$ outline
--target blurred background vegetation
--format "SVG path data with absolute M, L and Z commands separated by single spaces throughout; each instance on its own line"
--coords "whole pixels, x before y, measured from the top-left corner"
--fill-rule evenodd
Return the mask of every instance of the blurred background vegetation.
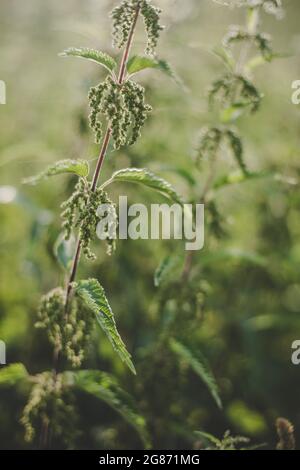
M 247 164 L 252 171 L 271 170 L 282 176 L 278 178 L 265 178 L 223 188 L 218 191 L 216 201 L 225 223 L 226 237 L 209 243 L 196 256 L 196 275 L 182 288 L 185 296 L 198 287 L 204 296 L 199 313 L 191 301 L 182 301 L 182 312 L 177 316 L 175 329 L 191 325 L 186 334 L 205 356 L 216 378 L 224 407 L 219 410 L 202 380 L 159 339 L 168 329 L 168 319 L 176 298 L 176 283 L 155 288 L 152 275 L 163 258 L 174 251 L 177 243 L 164 241 L 120 241 L 114 258 L 107 257 L 103 244 L 97 242 L 95 247 L 99 256 L 95 265 L 81 263 L 80 274 L 98 278 L 105 288 L 116 316 L 119 330 L 133 356 L 138 375 L 133 378 L 122 364 L 101 332 L 95 331 L 86 367 L 111 372 L 135 399 L 147 422 L 154 448 L 179 449 L 197 447 L 196 430 L 203 430 L 220 437 L 227 430 L 250 437 L 253 443 L 266 442 L 271 449 L 276 441 L 274 422 L 278 416 L 286 416 L 300 430 L 299 388 L 300 372 L 291 362 L 291 342 L 299 338 L 300 318 L 300 220 L 299 155 L 300 107 L 291 104 L 291 82 L 300 78 L 300 35 L 299 26 L 300 4 L 295 0 L 286 0 L 286 17 L 280 22 L 266 15 L 264 30 L 273 34 L 275 50 L 289 55 L 257 70 L 256 83 L 265 95 L 261 112 L 240 121 L 239 128 L 244 138 Z M 7 84 L 7 104 L 0 107 L 1 130 L 0 151 L 0 338 L 6 342 L 8 363 L 23 362 L 31 374 L 51 368 L 51 349 L 44 334 L 34 328 L 37 304 L 41 295 L 60 283 L 63 278 L 53 252 L 53 245 L 60 232 L 59 206 L 68 196 L 74 182 L 63 176 L 33 188 L 21 185 L 22 178 L 39 172 L 55 160 L 82 157 L 94 162 L 98 151 L 87 125 L 87 94 L 89 87 L 101 79 L 101 69 L 81 61 L 59 59 L 57 54 L 68 46 L 96 47 L 111 53 L 109 12 L 116 2 L 109 0 L 38 1 L 2 0 L 0 10 L 0 43 L 1 59 L 0 78 Z M 183 196 L 190 198 L 192 193 L 200 194 L 206 177 L 195 173 L 192 157 L 200 128 L 209 122 L 206 94 L 207 86 L 222 72 L 222 65 L 210 51 L 220 42 L 229 25 L 242 23 L 243 11 L 228 9 L 208 0 L 158 0 L 167 26 L 159 47 L 159 55 L 170 62 L 184 81 L 189 91 L 185 93 L 163 76 L 153 72 L 144 72 L 141 78 L 154 111 L 137 146 L 116 152 L 110 149 L 102 179 L 114 170 L 130 166 L 147 167 L 171 181 Z M 110 408 L 95 399 L 78 394 L 79 430 L 77 448 L 114 449 L 140 448 L 142 444 L 137 433 Z M 18 389 L 4 388 L 0 394 L 0 448 L 27 448 L 19 420 L 27 395 Z M 111 194 L 116 201 L 119 193 L 128 194 L 130 202 L 160 202 L 160 196 L 133 186 L 115 186 Z M 144 43 L 142 27 L 136 36 L 135 51 L 140 53 Z M 173 168 L 183 169 L 194 177 L 192 181 L 174 173 Z M 229 171 L 232 163 L 224 158 L 223 167 Z

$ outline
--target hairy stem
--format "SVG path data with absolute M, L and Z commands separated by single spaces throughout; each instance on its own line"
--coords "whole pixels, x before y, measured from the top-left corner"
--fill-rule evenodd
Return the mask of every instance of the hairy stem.
M 138 19 L 140 11 L 140 6 L 137 6 L 134 19 L 132 25 L 125 48 L 123 54 L 120 66 L 118 77 L 118 84 L 122 84 L 126 76 L 126 67 L 130 52 Z M 109 125 L 108 126 L 104 137 L 95 171 L 93 178 L 92 183 L 91 191 L 94 192 L 96 190 L 98 181 L 101 171 L 106 155 L 109 144 L 111 139 L 112 131 Z M 79 262 L 81 254 L 81 242 L 79 238 L 78 240 L 76 250 L 68 283 L 67 285 L 66 302 L 65 306 L 67 315 L 70 298 L 72 291 L 72 284 L 75 280 Z
M 72 293 L 72 284 L 75 280 L 81 254 L 82 245 L 80 239 L 78 238 L 76 249 L 70 274 L 67 285 L 65 307 L 65 312 L 66 322 L 68 319 L 68 311 L 70 300 Z M 96 190 L 99 177 L 105 158 L 109 144 L 111 139 L 112 131 L 109 125 L 108 125 L 100 151 L 92 181 L 91 192 Z M 126 66 L 130 52 L 137 22 L 140 11 L 139 5 L 136 10 L 135 16 L 127 42 L 122 58 L 118 78 L 118 83 L 122 84 L 126 75 Z M 41 440 L 43 448 L 47 448 L 49 444 L 49 426 L 43 423 Z M 59 352 L 55 350 L 53 360 L 53 375 L 55 380 L 56 380 L 58 369 Z

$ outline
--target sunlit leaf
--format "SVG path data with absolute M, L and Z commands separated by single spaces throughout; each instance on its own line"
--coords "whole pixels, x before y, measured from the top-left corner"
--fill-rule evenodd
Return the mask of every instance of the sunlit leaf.
M 250 102 L 248 103 L 244 102 L 240 104 L 239 103 L 235 103 L 235 104 L 222 110 L 220 114 L 220 118 L 222 123 L 226 124 L 227 123 L 233 122 L 235 121 L 240 117 L 248 110 L 248 106 L 250 106 L 253 104 Z
M 25 184 L 31 184 L 33 185 L 39 182 L 52 176 L 69 173 L 74 174 L 80 177 L 87 177 L 89 173 L 89 163 L 84 160 L 61 160 L 47 167 L 44 171 L 37 175 L 33 177 L 27 178 L 22 182 Z
M 247 172 L 247 173 L 240 171 L 242 170 L 238 170 L 226 175 L 222 176 L 215 181 L 214 185 L 214 189 L 220 189 L 226 186 L 230 185 L 243 183 L 248 181 L 271 177 L 274 175 L 273 173 L 268 171 L 256 172 Z
M 131 371 L 135 374 L 136 372 L 129 353 L 118 332 L 113 313 L 107 299 L 103 288 L 96 279 L 90 279 L 84 280 L 78 282 L 75 287 L 76 293 L 84 302 L 89 309 L 94 313 L 99 324 L 111 343 L 113 347 L 120 357 L 127 365 Z
M 20 363 L 15 363 L 10 365 L 9 365 L 0 369 L 0 387 L 9 386 L 13 386 L 15 385 L 22 380 L 23 380 L 29 377 L 28 373 L 24 365 Z
M 127 70 L 129 74 L 133 74 L 148 68 L 157 68 L 158 62 L 158 61 L 152 58 L 147 56 L 136 55 L 132 57 L 131 57 L 127 63 Z
M 146 56 L 136 55 L 131 57 L 127 64 L 127 70 L 129 74 L 134 74 L 143 70 L 151 68 L 156 69 L 168 76 L 170 78 L 174 80 L 177 85 L 184 87 L 182 80 L 178 76 L 171 66 L 167 61 L 160 59 L 156 59 Z
M 262 413 L 251 408 L 245 403 L 241 401 L 233 401 L 228 407 L 226 411 L 228 417 L 232 424 L 238 429 L 242 432 L 251 435 L 256 436 L 265 433 L 267 429 L 267 425 L 264 417 Z
M 116 68 L 117 64 L 115 60 L 110 56 L 108 54 L 98 50 L 87 48 L 68 48 L 58 55 L 62 57 L 71 57 L 69 56 L 77 57 L 89 60 L 97 63 L 103 66 L 111 72 Z
M 195 186 L 197 183 L 197 181 L 192 172 L 182 167 L 180 167 L 169 165 L 163 165 L 159 167 L 160 171 L 173 173 L 179 176 L 183 179 L 191 186 Z
M 222 47 L 216 47 L 212 49 L 212 53 L 220 60 L 221 60 L 224 65 L 231 71 L 234 71 L 235 61 L 232 55 L 229 51 Z
M 70 269 L 74 255 L 75 251 L 75 240 L 74 236 L 71 236 L 69 240 L 65 240 L 64 234 L 60 234 L 54 245 L 54 253 L 59 263 L 63 269 L 68 270 Z
M 146 169 L 129 168 L 123 169 L 116 172 L 112 175 L 111 179 L 104 183 L 103 187 L 107 186 L 107 185 L 117 181 L 124 182 L 128 182 L 141 184 L 145 186 L 153 189 L 161 193 L 175 202 L 182 204 L 182 199 L 171 185 L 170 183 Z

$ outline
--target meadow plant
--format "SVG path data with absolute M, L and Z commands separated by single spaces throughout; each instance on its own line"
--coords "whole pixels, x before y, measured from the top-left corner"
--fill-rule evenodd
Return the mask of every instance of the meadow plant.
M 162 316 L 162 332 L 156 347 L 157 355 L 162 356 L 171 350 L 179 368 L 184 364 L 196 373 L 204 383 L 216 405 L 222 409 L 222 403 L 220 389 L 206 359 L 199 350 L 199 344 L 192 333 L 205 325 L 206 300 L 212 288 L 205 277 L 205 268 L 218 259 L 218 243 L 227 236 L 226 218 L 218 208 L 217 199 L 219 190 L 251 180 L 273 176 L 268 172 L 251 170 L 248 166 L 242 138 L 237 123 L 241 117 L 254 116 L 262 106 L 263 97 L 254 80 L 254 72 L 257 67 L 269 63 L 281 55 L 274 52 L 271 37 L 261 30 L 264 14 L 270 14 L 281 20 L 283 13 L 281 1 L 246 0 L 242 1 L 216 1 L 224 6 L 238 7 L 245 12 L 245 24 L 231 26 L 223 38 L 221 45 L 213 50 L 215 57 L 223 64 L 224 72 L 212 82 L 207 94 L 207 99 L 211 125 L 202 128 L 198 135 L 194 153 L 194 163 L 203 187 L 198 184 L 195 173 L 185 173 L 185 180 L 190 182 L 191 194 L 191 203 L 205 203 L 206 225 L 205 253 L 187 252 L 180 251 L 181 247 L 163 259 L 156 271 L 154 281 L 156 286 L 160 288 L 160 299 L 158 310 Z M 214 442 L 217 448 L 229 448 L 236 449 L 236 444 L 244 443 L 244 438 L 233 438 L 227 433 L 223 440 Z M 225 254 L 236 259 L 247 259 L 247 254 L 241 252 Z M 224 165 L 227 171 L 224 175 Z
M 62 232 L 55 246 L 55 252 L 67 279 L 65 284 L 53 288 L 41 298 L 35 326 L 44 331 L 53 350 L 53 357 L 48 369 L 31 376 L 22 364 L 13 364 L 5 368 L 0 378 L 0 383 L 16 384 L 24 381 L 29 388 L 29 397 L 21 419 L 25 432 L 26 441 L 43 448 L 52 447 L 54 442 L 64 443 L 65 447 L 75 447 L 78 434 L 78 412 L 76 404 L 76 391 L 80 391 L 102 400 L 119 413 L 138 434 L 145 448 L 150 448 L 152 444 L 145 418 L 139 412 L 131 397 L 121 389 L 116 379 L 106 372 L 81 368 L 87 360 L 95 322 L 99 325 L 119 357 L 132 373 L 137 374 L 132 359 L 117 329 L 115 318 L 103 287 L 98 279 L 77 279 L 78 267 L 83 254 L 88 261 L 95 261 L 97 257 L 93 244 L 99 222 L 109 214 L 112 221 L 106 228 L 107 255 L 114 255 L 116 242 L 112 234 L 119 223 L 116 208 L 107 190 L 115 182 L 134 182 L 156 190 L 176 202 L 182 200 L 168 182 L 146 169 L 126 168 L 114 172 L 108 180 L 99 185 L 99 179 L 110 145 L 116 151 L 136 143 L 153 108 L 146 102 L 145 88 L 136 81 L 137 74 L 146 69 L 154 69 L 181 83 L 168 63 L 157 57 L 156 50 L 163 27 L 161 23 L 161 11 L 149 0 L 122 0 L 111 13 L 113 46 L 123 52 L 119 66 L 116 59 L 105 52 L 85 47 L 66 49 L 60 56 L 75 57 L 91 61 L 101 67 L 106 74 L 101 82 L 91 87 L 88 94 L 89 122 L 96 144 L 101 144 L 98 159 L 92 175 L 88 161 L 81 159 L 59 161 L 25 183 L 33 184 L 63 174 L 70 174 L 75 181 L 73 192 L 61 206 Z M 263 96 L 253 80 L 256 67 L 269 63 L 278 56 L 273 50 L 271 37 L 261 30 L 263 14 L 270 14 L 282 19 L 283 14 L 281 0 L 213 0 L 222 5 L 239 7 L 245 11 L 245 24 L 231 26 L 214 54 L 224 65 L 224 73 L 213 81 L 207 94 L 212 123 L 200 130 L 194 155 L 195 171 L 204 180 L 199 192 L 193 173 L 183 175 L 191 184 L 191 203 L 204 203 L 206 208 L 206 223 L 209 240 L 217 241 L 227 236 L 225 222 L 216 202 L 218 191 L 222 188 L 266 176 L 264 172 L 249 170 L 244 153 L 244 145 L 236 123 L 243 116 L 256 114 L 261 107 Z M 203 275 L 202 265 L 210 262 L 210 253 L 197 264 L 194 251 L 183 254 L 181 249 L 163 259 L 155 273 L 154 282 L 158 289 L 157 316 L 160 322 L 157 337 L 144 353 L 142 363 L 144 376 L 140 385 L 140 393 L 152 391 L 148 403 L 144 403 L 144 412 L 151 416 L 151 398 L 156 399 L 154 387 L 158 387 L 159 403 L 153 404 L 168 415 L 173 395 L 182 384 L 177 378 L 177 372 L 189 368 L 199 376 L 219 411 L 223 406 L 220 389 L 207 361 L 200 351 L 195 333 L 205 322 L 206 300 L 211 288 Z M 192 437 L 196 447 L 218 450 L 235 450 L 248 447 L 249 441 L 244 437 L 233 437 L 228 430 L 221 439 L 197 430 Z M 279 440 L 277 450 L 293 449 L 295 445 L 293 425 L 281 417 L 276 423 Z M 145 51 L 140 55 L 131 55 L 137 22 L 143 20 L 146 37 Z M 152 431 L 156 436 L 167 435 L 171 425 L 164 426 L 157 410 L 158 418 L 153 418 Z M 230 161 L 237 169 L 220 175 L 218 165 L 221 160 Z M 166 377 L 173 390 L 161 390 L 161 383 Z M 107 213 L 101 216 L 97 210 L 100 204 L 107 204 Z
M 56 245 L 56 253 L 61 265 L 70 270 L 66 285 L 56 287 L 42 297 L 38 311 L 36 327 L 45 330 L 53 351 L 53 369 L 31 377 L 21 364 L 13 364 L 6 369 L 7 380 L 13 382 L 23 379 L 32 385 L 30 395 L 21 420 L 26 430 L 25 439 L 30 442 L 35 439 L 41 447 L 51 446 L 51 441 L 58 439 L 69 447 L 73 442 L 76 416 L 72 391 L 75 387 L 96 396 L 117 410 L 138 432 L 146 448 L 150 446 L 145 421 L 139 414 L 130 400 L 113 378 L 104 372 L 78 369 L 86 358 L 94 323 L 98 323 L 108 338 L 116 352 L 132 373 L 136 373 L 131 357 L 117 329 L 113 313 L 101 284 L 97 279 L 76 280 L 76 275 L 82 252 L 88 260 L 96 260 L 96 255 L 91 249 L 91 244 L 96 235 L 96 228 L 101 219 L 97 211 L 99 205 L 106 204 L 108 208 L 103 217 L 109 212 L 113 220 L 111 225 L 116 226 L 118 222 L 115 206 L 104 189 L 115 181 L 135 182 L 153 188 L 167 196 L 175 193 L 166 181 L 145 169 L 127 168 L 115 172 L 109 180 L 98 186 L 98 181 L 111 140 L 116 150 L 127 145 L 133 145 L 140 137 L 151 108 L 145 101 L 145 88 L 135 81 L 138 72 L 148 68 L 157 69 L 169 76 L 173 74 L 168 63 L 157 58 L 156 49 L 162 28 L 160 18 L 161 10 L 153 5 L 151 0 L 123 0 L 111 12 L 113 41 L 114 48 L 123 50 L 118 72 L 116 60 L 105 52 L 88 48 L 69 48 L 59 55 L 63 57 L 77 57 L 91 61 L 102 67 L 106 73 L 104 80 L 90 89 L 88 96 L 90 111 L 89 122 L 97 143 L 101 143 L 99 158 L 91 178 L 89 162 L 83 159 L 58 161 L 38 175 L 25 181 L 30 184 L 35 184 L 45 179 L 67 173 L 78 178 L 73 192 L 62 206 L 62 222 L 63 234 Z M 141 17 L 144 23 L 147 39 L 144 55 L 130 55 L 137 24 Z M 107 226 L 107 252 L 110 256 L 115 251 L 115 241 L 111 234 L 111 226 Z M 77 230 L 77 244 L 73 251 L 71 243 Z M 71 370 L 64 370 L 67 364 Z

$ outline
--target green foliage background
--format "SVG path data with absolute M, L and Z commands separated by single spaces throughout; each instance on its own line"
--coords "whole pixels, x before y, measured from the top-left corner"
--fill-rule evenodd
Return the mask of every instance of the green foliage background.
M 299 273 L 300 251 L 299 125 L 300 107 L 291 104 L 291 82 L 300 78 L 299 1 L 286 0 L 286 17 L 280 22 L 266 16 L 264 29 L 274 36 L 275 50 L 289 55 L 258 69 L 256 82 L 265 95 L 260 113 L 242 119 L 239 129 L 244 139 L 247 164 L 252 171 L 271 170 L 282 178 L 265 178 L 223 188 L 216 195 L 219 209 L 226 220 L 227 237 L 209 244 L 196 255 L 196 269 L 202 269 L 192 284 L 183 286 L 182 313 L 177 317 L 175 330 L 191 324 L 187 338 L 206 358 L 216 378 L 224 407 L 219 409 L 199 376 L 168 346 L 168 320 L 178 289 L 154 286 L 153 273 L 163 258 L 174 251 L 177 242 L 157 241 L 119 241 L 116 256 L 109 258 L 100 242 L 95 245 L 99 258 L 93 266 L 81 262 L 80 274 L 98 278 L 105 288 L 117 320 L 119 330 L 134 360 L 138 376 L 131 376 L 101 332 L 95 331 L 86 367 L 112 373 L 133 397 L 146 420 L 154 448 L 197 448 L 196 430 L 207 431 L 220 437 L 228 429 L 274 448 L 275 437 L 274 422 L 278 416 L 287 416 L 300 429 L 299 391 L 300 379 L 298 367 L 291 365 L 291 343 L 299 338 L 300 288 Z M 101 69 L 81 61 L 65 62 L 56 55 L 68 45 L 104 48 L 108 43 L 110 23 L 107 16 L 115 2 L 107 0 L 72 1 L 2 0 L 0 8 L 0 39 L 1 61 L 0 78 L 7 84 L 7 104 L 0 107 L 0 338 L 6 342 L 8 363 L 23 362 L 31 374 L 51 368 L 51 350 L 43 333 L 33 328 L 39 296 L 59 283 L 62 276 L 53 253 L 53 245 L 60 232 L 59 205 L 68 197 L 73 181 L 63 176 L 33 188 L 22 186 L 22 179 L 38 172 L 56 160 L 68 158 L 86 158 L 93 163 L 98 151 L 87 125 L 87 91 L 101 79 Z M 192 158 L 199 129 L 210 122 L 205 91 L 223 67 L 211 51 L 221 40 L 229 24 L 241 24 L 243 11 L 227 9 L 208 0 L 157 0 L 164 11 L 164 22 L 168 27 L 161 40 L 159 55 L 170 62 L 184 81 L 189 91 L 185 93 L 163 76 L 152 71 L 143 73 L 142 82 L 147 88 L 148 100 L 155 109 L 136 147 L 109 152 L 103 174 L 103 181 L 115 170 L 129 166 L 147 167 L 171 181 L 181 194 L 188 198 L 203 187 L 206 173 L 195 173 Z M 78 448 L 113 449 L 141 448 L 142 444 L 137 433 L 114 411 L 102 402 L 78 392 L 79 427 Z M 19 420 L 26 398 L 26 390 L 6 388 L 0 390 L 0 448 L 24 448 L 23 429 Z M 130 202 L 159 202 L 164 200 L 147 190 L 120 184 L 109 191 L 115 201 L 119 193 L 128 194 Z M 198 287 L 205 292 L 204 308 L 198 313 L 190 300 L 190 292 Z M 170 167 L 183 169 L 195 178 L 195 184 L 172 171 Z M 219 168 L 221 175 L 235 165 L 224 156 Z M 144 39 L 142 29 L 137 34 L 135 49 L 140 52 Z M 165 294 L 170 299 L 166 307 L 161 299 Z

